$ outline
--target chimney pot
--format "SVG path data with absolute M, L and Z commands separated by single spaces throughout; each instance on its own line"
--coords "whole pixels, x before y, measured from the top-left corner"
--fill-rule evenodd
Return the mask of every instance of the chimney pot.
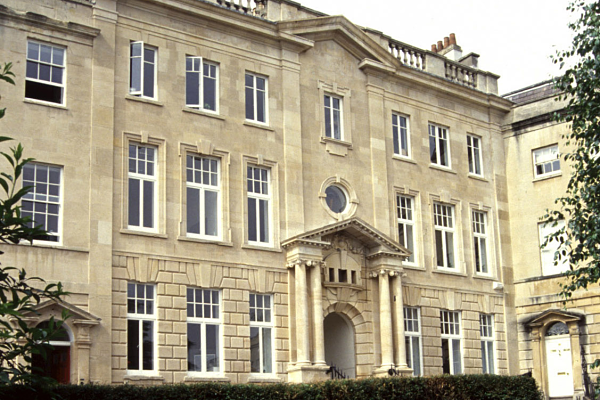
M 444 41 L 443 48 L 447 48 L 449 45 L 450 44 L 449 37 L 444 37 Z
M 435 53 L 437 53 L 437 49 L 436 44 L 432 44 L 431 47 L 431 51 Z
M 443 46 L 442 41 L 438 41 L 437 44 L 437 52 L 441 51 L 443 48 Z
M 458 44 L 456 42 L 456 37 L 454 33 L 451 33 L 449 37 L 450 41 L 450 45 L 454 45 Z

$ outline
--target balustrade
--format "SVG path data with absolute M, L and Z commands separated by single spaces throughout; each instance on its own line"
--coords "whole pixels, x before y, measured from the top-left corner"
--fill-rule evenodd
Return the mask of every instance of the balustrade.
M 389 41 L 389 47 L 390 51 L 394 57 L 395 57 L 404 65 L 408 66 L 422 70 L 425 70 L 425 56 L 424 52 L 418 49 L 404 44 L 400 42 L 394 41 Z
M 265 6 L 266 4 L 266 0 L 211 0 L 214 2 L 226 8 L 238 11 L 243 13 L 248 14 L 264 17 Z M 255 8 L 252 3 L 257 3 Z
M 445 64 L 445 77 L 450 80 L 470 87 L 477 88 L 477 76 L 476 72 L 472 70 L 457 63 L 453 63 L 446 61 Z

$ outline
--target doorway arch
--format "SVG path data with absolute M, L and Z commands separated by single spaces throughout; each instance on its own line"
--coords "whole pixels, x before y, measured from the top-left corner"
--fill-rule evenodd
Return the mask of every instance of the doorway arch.
M 32 358 L 32 367 L 35 374 L 52 378 L 61 384 L 69 384 L 71 381 L 70 377 L 71 373 L 70 369 L 71 363 L 71 350 L 72 336 L 65 322 L 56 331 L 49 342 L 53 348 L 48 350 L 45 358 L 39 354 L 34 354 Z M 45 329 L 49 327 L 49 321 L 43 321 L 35 327 Z
M 335 365 L 337 369 L 344 373 L 349 378 L 356 378 L 356 372 L 355 337 L 353 327 L 350 321 L 342 314 L 334 312 L 327 315 L 324 320 L 324 336 L 325 360 L 328 365 Z

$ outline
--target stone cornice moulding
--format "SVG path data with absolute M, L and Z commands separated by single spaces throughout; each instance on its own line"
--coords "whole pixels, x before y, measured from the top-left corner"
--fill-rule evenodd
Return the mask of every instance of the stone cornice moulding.
M 45 30 L 62 32 L 68 35 L 80 36 L 89 39 L 93 39 L 99 35 L 101 31 L 100 29 L 85 25 L 73 22 L 66 22 L 55 19 L 39 14 L 31 12 L 17 12 L 3 5 L 0 5 L 0 16 L 19 21 L 25 25 L 29 25 L 44 29 Z
M 471 88 L 465 86 L 442 77 L 420 70 L 402 65 L 398 68 L 389 66 L 371 59 L 365 58 L 360 63 L 358 67 L 367 74 L 371 74 L 382 77 L 386 76 L 424 86 L 431 90 L 440 92 L 462 100 L 479 106 L 488 107 L 499 111 L 503 113 L 507 113 L 511 110 L 512 102 L 497 95 L 487 93 Z
M 144 0 L 142 3 L 137 0 L 133 0 L 124 2 L 130 6 L 144 8 L 145 11 L 149 11 L 148 4 L 169 9 L 182 14 L 182 17 L 188 17 L 188 23 L 190 17 L 203 20 L 209 20 L 215 22 L 219 27 L 226 26 L 236 29 L 236 32 L 245 31 L 257 36 L 266 38 L 281 43 L 287 50 L 295 50 L 301 53 L 314 46 L 313 41 L 284 32 L 280 31 L 276 23 L 256 16 L 241 13 L 222 7 L 217 4 L 203 1 L 167 0 Z M 148 22 L 137 20 L 138 22 L 143 24 Z M 131 18 L 128 16 L 120 15 L 124 18 Z

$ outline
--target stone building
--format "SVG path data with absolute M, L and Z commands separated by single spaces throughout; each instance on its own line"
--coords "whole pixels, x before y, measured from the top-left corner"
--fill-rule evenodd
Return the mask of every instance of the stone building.
M 30 274 L 61 282 L 72 293 L 64 304 L 42 304 L 34 325 L 67 308 L 71 314 L 57 347 L 56 364 L 48 366 L 61 381 L 148 384 L 206 381 L 249 382 L 302 382 L 329 378 L 331 366 L 348 377 L 386 376 L 391 374 L 523 373 L 544 359 L 539 340 L 550 321 L 560 320 L 569 326 L 574 346 L 583 314 L 553 310 L 559 306 L 538 302 L 538 285 L 552 298 L 551 282 L 528 262 L 539 257 L 537 216 L 544 203 L 531 204 L 515 188 L 533 191 L 530 185 L 552 185 L 552 194 L 539 194 L 544 201 L 560 194 L 563 181 L 524 177 L 522 171 L 532 170 L 531 151 L 557 142 L 560 127 L 541 121 L 544 131 L 534 131 L 529 122 L 540 109 L 497 94 L 497 75 L 478 69 L 476 53 L 463 54 L 453 35 L 425 51 L 337 16 L 328 16 L 289 0 L 238 1 L 172 0 L 2 0 L 0 7 L 0 61 L 13 61 L 17 85 L 2 87 L 2 103 L 10 111 L 0 126 L 1 134 L 15 137 L 36 160 L 26 169 L 23 183 L 36 188 L 23 202 L 23 211 L 51 232 L 30 245 L 4 246 L 4 263 L 27 268 Z M 556 153 L 550 147 L 544 160 Z

